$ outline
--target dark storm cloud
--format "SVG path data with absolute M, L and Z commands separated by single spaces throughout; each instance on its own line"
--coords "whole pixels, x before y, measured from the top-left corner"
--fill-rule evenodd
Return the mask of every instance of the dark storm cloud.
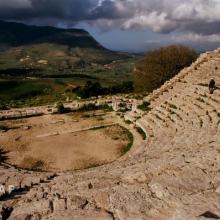
M 96 5 L 97 7 L 98 0 L 8 0 L 11 4 L 0 3 L 0 19 L 20 20 L 35 19 L 43 20 L 46 18 L 60 20 L 58 19 L 67 20 L 78 21 L 83 20 L 88 18 L 90 12 Z
M 187 32 L 197 34 L 197 36 L 220 35 L 220 0 L 137 0 L 9 0 L 0 2 L 0 19 L 21 21 L 41 24 L 50 23 L 54 25 L 61 22 L 65 24 L 72 25 L 80 21 L 85 21 L 98 27 L 107 30 L 111 28 L 118 27 L 122 29 L 149 29 L 155 32 L 163 33 L 178 32 Z M 218 38 L 212 36 L 211 40 Z
M 196 22 L 192 24 L 188 24 L 185 28 L 182 28 L 190 31 L 193 32 L 200 34 L 205 34 L 203 35 L 208 34 L 206 35 L 215 34 L 220 34 L 220 20 L 219 22 L 205 23 L 202 21 L 198 21 L 200 22 Z

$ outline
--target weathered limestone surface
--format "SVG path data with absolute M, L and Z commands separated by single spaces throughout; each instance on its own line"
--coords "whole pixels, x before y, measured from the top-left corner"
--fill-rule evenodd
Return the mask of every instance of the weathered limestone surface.
M 66 173 L 61 173 L 56 176 L 48 173 L 36 173 L 20 170 L 10 167 L 0 167 L 0 183 L 4 184 L 6 188 L 10 185 L 14 185 L 16 190 L 3 196 L 0 200 L 0 212 L 9 219 L 42 219 L 47 220 L 51 219 L 78 220 L 90 219 L 101 220 L 161 220 L 171 220 L 218 219 L 220 215 L 220 89 L 216 90 L 213 95 L 208 94 L 207 84 L 212 77 L 220 84 L 220 49 L 203 54 L 191 67 L 184 69 L 181 73 L 145 99 L 151 101 L 152 110 L 134 123 L 140 125 L 147 133 L 148 139 L 141 145 L 139 150 L 134 151 L 111 164 L 86 170 Z

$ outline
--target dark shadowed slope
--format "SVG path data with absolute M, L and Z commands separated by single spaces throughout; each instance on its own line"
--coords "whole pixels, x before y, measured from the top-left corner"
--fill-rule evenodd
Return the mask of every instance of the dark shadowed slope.
M 89 48 L 104 49 L 88 32 L 80 29 L 63 29 L 52 27 L 44 27 L 30 26 L 23 24 L 19 23 L 11 22 L 0 21 L 0 45 L 6 47 L 15 47 L 25 45 L 29 45 L 39 43 L 49 43 L 60 44 L 65 45 L 71 47 L 84 47 Z

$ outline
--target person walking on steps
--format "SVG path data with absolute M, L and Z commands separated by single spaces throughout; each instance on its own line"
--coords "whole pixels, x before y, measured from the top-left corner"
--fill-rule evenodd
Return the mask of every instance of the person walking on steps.
M 209 90 L 210 94 L 213 94 L 215 89 L 215 84 L 216 84 L 214 79 L 211 79 L 209 85 Z

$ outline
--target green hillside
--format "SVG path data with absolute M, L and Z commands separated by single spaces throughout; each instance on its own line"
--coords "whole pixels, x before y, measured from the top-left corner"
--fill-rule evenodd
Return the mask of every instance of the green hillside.
M 0 45 L 0 66 L 1 74 L 3 74 L 5 69 L 5 74 L 12 74 L 20 72 L 31 73 L 36 73 L 43 75 L 65 73 L 70 73 L 75 70 L 84 68 L 90 66 L 107 64 L 115 60 L 127 59 L 130 56 L 112 51 L 106 49 L 102 46 L 86 31 L 78 29 L 62 29 L 51 27 L 43 27 L 29 26 L 22 24 L 0 21 Z
M 62 101 L 68 98 L 74 99 L 77 96 L 69 89 L 75 87 L 84 86 L 88 80 L 99 83 L 105 87 L 119 85 L 125 82 L 133 80 L 133 73 L 135 58 L 128 54 L 111 51 L 106 49 L 95 40 L 88 32 L 78 29 L 63 29 L 51 27 L 39 27 L 26 25 L 17 23 L 0 21 L 0 84 L 1 88 L 0 99 L 0 105 L 5 104 L 12 107 L 28 105 L 38 105 L 52 103 L 56 101 Z

